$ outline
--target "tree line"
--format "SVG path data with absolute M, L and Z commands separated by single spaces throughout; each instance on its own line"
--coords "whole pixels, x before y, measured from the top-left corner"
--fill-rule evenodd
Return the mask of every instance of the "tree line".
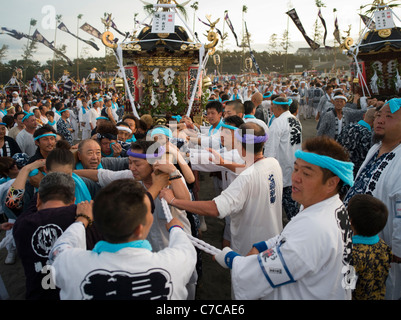
M 23 53 L 19 59 L 12 59 L 7 62 L 3 61 L 7 54 L 8 47 L 4 45 L 0 49 L 0 84 L 5 85 L 10 79 L 14 71 L 18 68 L 22 69 L 25 83 L 32 80 L 40 70 L 42 74 L 45 69 L 49 70 L 53 77 L 53 64 L 54 66 L 54 78 L 56 82 L 63 74 L 66 69 L 74 79 L 77 79 L 77 72 L 79 72 L 79 79 L 86 78 L 92 69 L 96 68 L 98 72 L 109 72 L 118 70 L 118 66 L 114 54 L 109 51 L 102 57 L 89 57 L 72 60 L 73 64 L 71 67 L 62 57 L 56 55 L 54 63 L 52 59 L 48 60 L 44 63 L 35 60 L 35 47 L 31 45 L 24 47 Z M 273 72 L 277 72 L 283 74 L 296 72 L 300 72 L 311 69 L 313 65 L 311 60 L 319 60 L 322 62 L 334 62 L 335 58 L 333 52 L 314 54 L 314 56 L 303 56 L 290 53 L 286 53 L 270 50 L 272 51 L 254 52 L 255 59 L 262 73 L 267 74 Z M 219 55 L 219 65 L 215 64 L 216 59 L 210 57 L 206 67 L 208 74 L 232 74 L 236 75 L 246 73 L 250 71 L 257 72 L 254 64 L 251 70 L 247 70 L 245 60 L 251 57 L 248 48 L 246 50 L 230 51 L 216 51 L 215 55 Z M 350 58 L 337 52 L 336 57 L 337 60 L 346 60 Z M 66 47 L 59 47 L 60 51 L 65 51 Z M 79 63 L 79 67 L 77 69 L 77 63 Z

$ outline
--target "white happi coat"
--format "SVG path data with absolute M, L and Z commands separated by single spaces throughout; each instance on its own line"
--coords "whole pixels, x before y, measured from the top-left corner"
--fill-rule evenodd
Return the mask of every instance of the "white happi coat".
M 217 207 L 221 220 L 229 215 L 231 219 L 230 232 L 231 230 L 231 245 L 232 249 L 242 255 L 246 255 L 251 249 L 253 244 L 274 236 L 282 231 L 282 173 L 279 163 L 273 158 L 260 160 L 242 172 L 219 196 L 213 199 Z
M 79 109 L 79 121 L 80 123 L 84 123 L 84 126 L 81 126 L 82 134 L 82 140 L 89 139 L 91 136 L 91 131 L 92 131 L 90 126 L 91 114 L 91 109 L 89 108 L 86 109 L 84 114 L 83 109 L 85 107 L 81 106 Z
M 235 179 L 239 175 L 234 172 L 222 166 L 220 166 L 210 161 L 211 154 L 208 151 L 199 149 L 190 149 L 190 161 L 192 170 L 196 171 L 207 172 L 216 172 L 221 171 L 222 175 L 222 190 L 226 189 Z M 233 162 L 240 164 L 244 164 L 243 159 L 239 156 L 238 151 L 234 149 L 229 152 L 226 148 L 222 148 L 219 153 L 225 161 Z
M 291 177 L 294 167 L 295 157 L 295 151 L 301 149 L 302 143 L 302 127 L 298 119 L 292 115 L 289 111 L 286 111 L 273 121 L 269 129 L 267 142 L 265 144 L 265 149 L 264 153 L 265 157 L 272 157 L 278 160 L 281 166 L 283 173 L 283 187 L 292 186 Z
M 85 229 L 81 223 L 73 223 L 56 242 L 49 257 L 53 267 L 52 277 L 56 286 L 60 288 L 60 299 L 66 300 L 115 299 L 121 300 L 134 299 L 155 299 L 186 300 L 188 294 L 186 286 L 195 268 L 196 260 L 196 251 L 185 233 L 180 228 L 173 228 L 170 233 L 170 239 L 169 246 L 156 254 L 144 248 L 135 248 L 127 247 L 120 250 L 115 253 L 105 252 L 98 253 L 86 250 Z
M 352 244 L 351 231 L 346 209 L 337 194 L 330 198 L 300 211 L 286 226 L 281 234 L 266 241 L 267 250 L 259 254 L 246 257 L 237 256 L 234 260 L 232 266 L 232 285 L 235 297 L 239 300 L 271 299 L 278 300 L 342 300 L 351 298 L 351 290 L 344 285 L 344 272 L 348 264 Z M 341 229 L 339 225 L 346 226 L 345 230 Z
M 387 223 L 383 231 L 378 234 L 391 248 L 394 255 L 401 258 L 401 168 L 401 144 L 391 152 L 382 163 L 376 173 L 372 176 L 370 181 L 365 182 L 366 189 L 363 193 L 368 193 L 384 202 L 388 209 L 389 214 Z M 389 275 L 386 285 L 386 299 L 397 300 L 401 297 L 401 264 L 392 263 Z M 357 177 L 368 163 L 381 147 L 381 143 L 374 145 L 369 151 L 364 162 L 359 171 Z

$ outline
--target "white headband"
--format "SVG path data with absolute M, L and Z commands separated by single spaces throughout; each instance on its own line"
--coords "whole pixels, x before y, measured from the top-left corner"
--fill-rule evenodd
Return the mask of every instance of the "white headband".
M 132 130 L 129 128 L 122 126 L 117 126 L 117 129 L 120 131 L 125 131 L 130 133 L 131 134 L 132 134 Z
M 345 96 L 339 95 L 338 95 L 334 97 L 333 100 L 342 99 L 346 101 L 347 103 L 348 101 L 348 100 Z

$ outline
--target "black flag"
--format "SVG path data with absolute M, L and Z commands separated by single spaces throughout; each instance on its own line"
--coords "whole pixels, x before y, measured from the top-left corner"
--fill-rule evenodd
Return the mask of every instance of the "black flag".
M 100 50 L 98 46 L 93 42 L 88 40 L 85 40 L 70 32 L 63 22 L 62 21 L 58 27 L 58 29 L 59 29 L 73 36 L 79 40 L 80 40 L 91 46 L 98 51 Z
M 60 55 L 65 58 L 70 66 L 74 65 L 73 64 L 71 60 L 63 53 L 55 47 L 54 46 L 54 45 L 44 38 L 42 34 L 37 30 L 36 29 L 32 37 L 34 40 L 43 44 L 52 50 L 56 53 Z
M 228 15 L 228 11 L 224 12 L 226 13 L 225 16 L 225 20 L 233 34 L 236 41 L 237 46 L 240 47 L 242 47 L 239 44 L 237 35 L 236 34 L 234 30 L 234 28 L 230 19 Z
M 368 17 L 365 15 L 360 14 L 360 16 L 362 20 L 367 27 L 369 26 L 370 31 L 371 30 L 375 30 L 376 26 L 376 24 L 373 20 L 372 22 L 373 19 Z
M 336 17 L 335 22 L 335 30 L 333 34 L 337 42 L 341 45 L 342 43 L 341 44 L 340 32 L 339 27 L 338 20 Z
M 290 17 L 293 21 L 304 37 L 308 44 L 312 49 L 312 50 L 316 50 L 321 46 L 315 42 L 307 36 L 305 31 L 299 18 L 297 13 L 295 9 L 293 9 L 289 11 L 286 14 L 290 16 Z
M 318 15 L 323 25 L 325 31 L 323 41 L 323 45 L 326 46 L 327 30 L 326 22 L 325 21 L 322 15 L 321 10 L 320 8 L 318 14 Z
M 18 40 L 19 40 L 25 37 L 31 40 L 32 40 L 31 37 L 26 34 L 23 33 L 15 30 L 15 29 L 10 30 L 10 29 L 3 27 L 1 29 L 2 33 L 6 32 L 6 34 Z
M 95 28 L 90 25 L 87 23 L 86 23 L 80 27 L 83 30 L 94 37 L 100 39 L 100 41 L 102 37 L 102 33 Z

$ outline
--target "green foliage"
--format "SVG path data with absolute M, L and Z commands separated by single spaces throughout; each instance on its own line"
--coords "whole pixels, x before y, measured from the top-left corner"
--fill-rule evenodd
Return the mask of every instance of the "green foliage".
M 183 114 L 187 106 L 186 99 L 186 92 L 180 92 L 179 87 L 179 81 L 177 77 L 176 77 L 171 85 L 168 85 L 163 88 L 161 93 L 160 91 L 158 95 L 157 93 L 159 89 L 156 83 L 153 83 L 153 86 L 148 85 L 144 87 L 143 96 L 143 101 L 139 104 L 141 104 L 141 108 L 140 112 L 143 114 L 162 115 L 167 113 L 176 114 Z M 152 89 L 156 96 L 157 104 L 156 106 L 152 105 Z M 175 94 L 178 104 L 174 105 L 172 98 L 173 90 Z

